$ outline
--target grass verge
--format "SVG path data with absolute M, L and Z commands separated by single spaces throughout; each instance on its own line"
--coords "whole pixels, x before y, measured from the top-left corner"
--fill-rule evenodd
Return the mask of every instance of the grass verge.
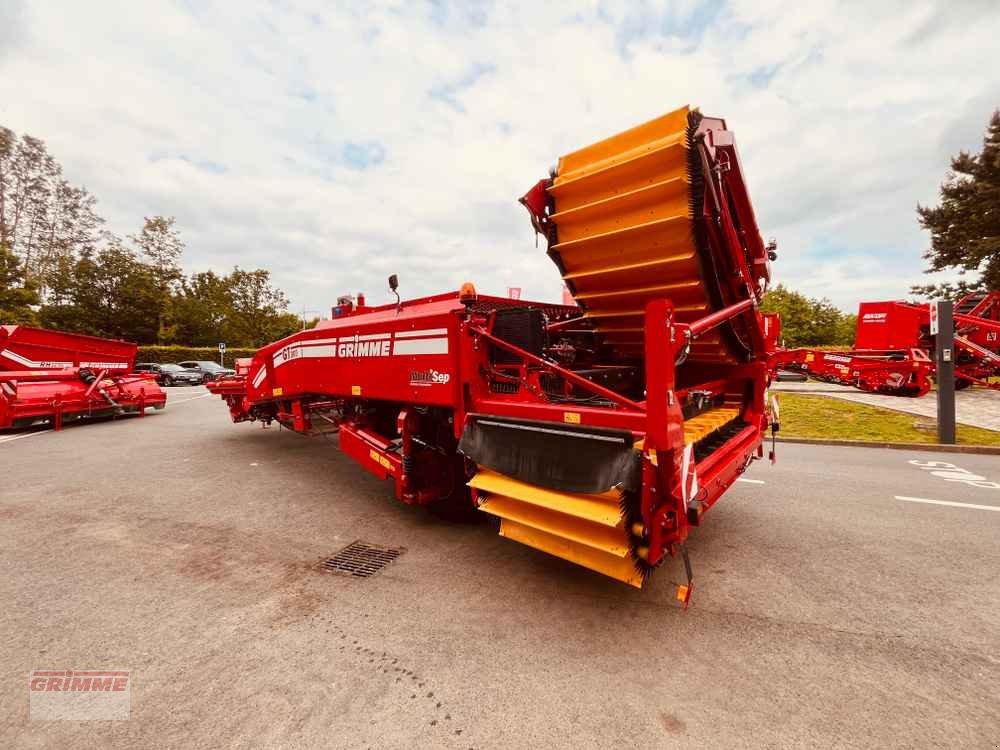
M 895 443 L 937 443 L 934 421 L 928 418 L 822 396 L 783 392 L 779 395 L 781 419 L 779 436 Z M 957 443 L 967 445 L 1000 445 L 1000 432 L 962 425 L 957 425 Z M 918 429 L 914 423 L 931 425 L 928 429 Z

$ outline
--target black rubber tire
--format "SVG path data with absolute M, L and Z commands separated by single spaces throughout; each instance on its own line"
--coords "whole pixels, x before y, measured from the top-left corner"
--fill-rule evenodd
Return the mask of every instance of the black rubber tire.
M 955 383 L 955 391 L 964 390 L 972 385 L 972 381 L 967 380 L 959 378 L 956 378 Z
M 170 387 L 174 386 L 174 381 L 172 377 L 168 376 L 166 378 L 165 376 L 163 383 L 164 387 Z
M 472 504 L 467 495 L 463 498 L 449 497 L 426 505 L 427 510 L 436 517 L 452 523 L 467 524 L 478 524 L 486 522 L 489 518 L 488 514 L 480 511 Z
M 470 524 L 476 524 L 488 521 L 491 516 L 478 510 L 471 500 L 471 490 L 465 483 L 465 461 L 456 455 L 455 470 L 458 476 L 464 478 L 457 485 L 449 496 L 425 505 L 429 512 L 439 518 L 453 523 Z

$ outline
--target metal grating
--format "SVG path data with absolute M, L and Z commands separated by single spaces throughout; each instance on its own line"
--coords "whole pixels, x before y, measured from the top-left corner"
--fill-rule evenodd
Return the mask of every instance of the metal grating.
M 360 541 L 355 541 L 331 557 L 324 560 L 320 563 L 320 568 L 331 572 L 365 578 L 370 577 L 384 568 L 405 552 L 405 548 L 385 547 Z

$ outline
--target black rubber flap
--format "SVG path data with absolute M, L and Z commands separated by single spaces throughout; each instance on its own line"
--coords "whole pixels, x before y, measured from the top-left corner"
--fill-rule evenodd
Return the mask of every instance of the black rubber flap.
M 641 483 L 641 455 L 633 447 L 633 438 L 630 432 L 610 429 L 571 427 L 548 422 L 510 420 L 481 415 L 469 416 L 459 444 L 459 451 L 478 464 L 520 481 L 554 490 L 579 493 L 602 493 L 619 486 L 624 491 L 637 491 Z

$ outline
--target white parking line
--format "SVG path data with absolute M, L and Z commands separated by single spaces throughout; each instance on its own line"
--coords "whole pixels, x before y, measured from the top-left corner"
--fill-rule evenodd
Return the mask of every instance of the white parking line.
M 735 481 L 755 484 L 765 484 L 765 481 L 745 478 L 736 478 L 738 479 Z
M 43 430 L 32 432 L 19 434 L 4 436 L 0 437 L 0 443 L 4 443 L 26 438 L 53 431 L 52 429 Z
M 931 499 L 902 496 L 895 496 L 895 499 L 902 501 L 956 507 L 1000 512 L 1000 506 L 995 506 L 935 500 Z
M 177 401 L 168 399 L 167 404 L 170 405 L 174 405 L 187 402 L 189 401 L 207 397 L 214 394 L 206 393 L 201 395 L 188 398 Z

